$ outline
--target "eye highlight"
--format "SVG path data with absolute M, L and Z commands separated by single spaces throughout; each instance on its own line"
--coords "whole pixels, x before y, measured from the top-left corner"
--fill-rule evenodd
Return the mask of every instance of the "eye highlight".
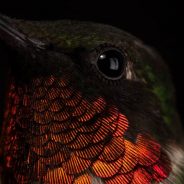
M 96 64 L 97 68 L 101 74 L 105 77 L 109 79 L 115 80 L 120 78 L 123 75 L 125 67 L 125 58 L 123 53 L 119 50 L 115 48 L 110 48 L 101 52 L 98 56 Z

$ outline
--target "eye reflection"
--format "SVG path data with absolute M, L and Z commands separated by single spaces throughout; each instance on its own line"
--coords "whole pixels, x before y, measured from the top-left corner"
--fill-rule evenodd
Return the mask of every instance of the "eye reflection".
M 101 73 L 102 73 L 106 76 L 113 79 L 119 78 L 122 74 L 124 70 L 125 63 L 125 59 L 122 53 L 119 51 L 115 49 L 110 49 L 112 50 L 103 51 L 105 52 L 101 53 L 99 57 L 97 62 L 97 66 Z

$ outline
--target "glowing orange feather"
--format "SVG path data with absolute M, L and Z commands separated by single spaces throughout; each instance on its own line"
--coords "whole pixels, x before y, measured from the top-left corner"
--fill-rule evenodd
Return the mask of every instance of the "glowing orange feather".
M 52 76 L 45 78 L 37 78 L 32 81 L 31 85 L 35 88 L 34 92 L 23 86 L 18 88 L 12 83 L 9 90 L 7 109 L 5 116 L 6 126 L 3 127 L 5 156 L 6 168 L 14 170 L 14 178 L 19 183 L 25 183 L 29 181 L 42 182 L 53 184 L 86 184 L 91 183 L 94 178 L 100 178 L 106 184 L 115 184 L 119 183 L 126 184 L 130 183 L 135 184 L 146 184 L 154 181 L 158 182 L 167 178 L 171 170 L 169 158 L 163 151 L 159 143 L 148 135 L 141 133 L 138 134 L 134 143 L 126 139 L 125 134 L 129 127 L 129 122 L 126 116 L 119 111 L 118 108 L 107 103 L 103 97 L 90 100 L 83 98 L 81 92 L 71 88 L 69 79 L 59 78 Z M 16 129 L 18 124 L 20 128 Z M 28 148 L 24 149 L 28 144 Z

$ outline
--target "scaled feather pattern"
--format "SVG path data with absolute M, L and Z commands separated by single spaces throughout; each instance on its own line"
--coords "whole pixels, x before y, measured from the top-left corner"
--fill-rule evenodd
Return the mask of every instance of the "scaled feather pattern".
M 69 76 L 62 76 L 49 75 L 51 76 L 33 78 L 31 82 L 26 85 L 16 84 L 16 80 L 12 79 L 7 98 L 6 111 L 4 117 L 5 120 L 2 132 L 4 139 L 3 151 L 5 160 L 5 171 L 13 171 L 12 177 L 17 184 L 28 183 L 61 184 L 90 184 L 95 178 L 105 184 L 142 184 L 157 183 L 161 182 L 167 178 L 171 171 L 171 165 L 170 160 L 157 141 L 149 135 L 145 133 L 139 133 L 134 142 L 126 138 L 125 134 L 129 127 L 129 121 L 125 115 L 114 105 L 107 103 L 103 97 L 94 97 L 90 99 L 86 97 L 78 90 L 74 88 Z

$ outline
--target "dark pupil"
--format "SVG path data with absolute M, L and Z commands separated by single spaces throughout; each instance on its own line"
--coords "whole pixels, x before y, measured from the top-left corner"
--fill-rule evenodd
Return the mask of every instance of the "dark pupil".
M 118 51 L 114 50 L 108 50 L 110 51 L 106 51 L 100 55 L 97 62 L 97 67 L 98 65 L 99 70 L 107 76 L 109 77 L 116 78 L 120 76 L 122 74 L 124 65 L 124 58 L 122 54 Z

